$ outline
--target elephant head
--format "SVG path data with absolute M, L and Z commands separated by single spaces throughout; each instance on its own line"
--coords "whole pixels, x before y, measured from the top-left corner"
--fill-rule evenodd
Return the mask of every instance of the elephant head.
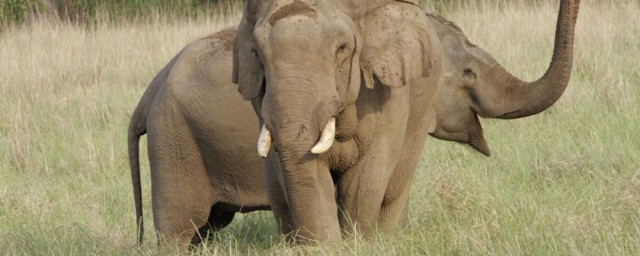
M 326 151 L 333 140 L 334 135 L 323 133 L 335 130 L 333 117 L 355 102 L 362 82 L 371 89 L 376 80 L 388 86 L 399 87 L 420 76 L 430 67 L 430 63 L 424 64 L 420 55 L 428 55 L 423 51 L 426 21 L 415 12 L 405 11 L 400 7 L 387 4 L 393 2 L 417 7 L 417 1 L 321 1 L 275 0 L 271 1 L 248 1 L 234 46 L 234 62 L 233 81 L 239 84 L 239 91 L 246 100 L 251 100 L 265 128 L 261 141 L 268 142 L 272 134 L 282 137 L 295 133 L 299 136 L 306 135 L 306 143 L 319 141 L 311 150 L 315 155 Z M 398 34 L 386 22 L 397 22 L 398 17 L 383 17 L 390 12 L 378 15 L 371 13 L 383 6 L 388 9 L 396 9 L 397 16 L 414 14 L 415 21 L 408 17 L 401 18 L 409 28 Z M 286 131 L 282 127 L 294 121 L 298 126 Z M 367 33 L 363 35 L 363 26 L 367 26 Z M 279 145 L 280 150 L 285 150 L 286 145 Z M 266 153 L 263 146 L 261 152 Z
M 335 216 L 327 220 L 320 220 L 325 214 L 316 214 L 325 211 L 336 213 L 333 184 L 318 184 L 321 176 L 329 175 L 329 169 L 332 164 L 320 159 L 319 155 L 329 150 L 337 137 L 344 137 L 356 133 L 353 123 L 357 123 L 354 108 L 362 90 L 373 90 L 375 86 L 381 88 L 402 87 L 414 79 L 424 77 L 437 64 L 432 62 L 435 33 L 420 8 L 411 1 L 339 1 L 289 0 L 255 1 L 250 0 L 247 4 L 234 45 L 234 82 L 239 83 L 239 91 L 245 99 L 251 101 L 263 127 L 259 140 L 258 151 L 262 157 L 274 158 L 280 165 L 280 184 L 288 197 L 288 203 L 294 217 L 294 227 L 308 229 L 310 236 L 323 240 L 327 238 L 315 236 L 325 231 L 318 231 L 337 222 Z M 334 199 L 332 207 L 317 201 L 319 187 L 324 187 L 326 196 Z M 297 210 L 302 208 L 317 215 L 305 216 Z
M 258 115 L 265 125 L 260 141 L 268 142 L 272 131 L 275 136 L 286 137 L 293 133 L 306 137 L 299 143 L 307 143 L 309 149 L 325 125 L 342 109 L 354 102 L 359 90 L 360 80 L 359 56 L 363 43 L 355 25 L 348 16 L 326 2 L 278 1 L 249 1 L 242 21 L 240 25 L 234 51 L 234 81 L 238 83 L 240 92 L 246 100 L 251 100 Z M 314 148 L 317 152 L 327 150 L 329 145 L 324 144 Z M 268 145 L 262 144 L 263 158 L 268 150 Z M 287 151 L 287 145 L 278 145 L 281 150 Z M 330 133 L 323 136 L 334 138 Z M 332 130 L 330 125 L 323 130 Z
M 483 132 L 478 117 L 506 119 L 521 118 L 541 112 L 555 103 L 563 93 L 569 81 L 572 65 L 574 31 L 580 0 L 562 0 L 557 23 L 554 51 L 551 63 L 544 75 L 534 82 L 524 82 L 507 71 L 482 49 L 469 42 L 460 29 L 454 24 L 436 15 L 427 15 L 436 29 L 443 47 L 443 73 L 439 88 L 437 108 L 437 128 L 431 135 L 437 138 L 467 143 L 475 149 L 488 156 L 490 151 L 483 136 Z

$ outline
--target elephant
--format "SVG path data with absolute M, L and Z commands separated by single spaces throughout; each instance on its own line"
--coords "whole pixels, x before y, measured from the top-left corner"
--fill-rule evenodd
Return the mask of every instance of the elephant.
M 262 163 L 255 153 L 254 143 L 257 138 L 258 121 L 250 105 L 245 103 L 237 91 L 237 85 L 231 83 L 232 45 L 236 32 L 235 28 L 230 28 L 190 43 L 165 66 L 153 79 L 140 100 L 131 117 L 128 132 L 129 159 L 134 191 L 135 208 L 139 243 L 142 242 L 143 232 L 139 153 L 139 140 L 141 135 L 147 133 L 148 151 L 151 173 L 152 205 L 155 228 L 158 232 L 158 241 L 173 240 L 182 245 L 197 243 L 210 232 L 224 227 L 231 222 L 236 212 L 247 212 L 269 208 L 268 201 L 262 176 Z
M 302 244 L 330 241 L 340 241 L 345 233 L 356 232 L 368 238 L 377 232 L 390 234 L 405 224 L 410 187 L 427 134 L 431 133 L 434 137 L 467 143 L 484 154 L 489 154 L 477 116 L 510 119 L 533 115 L 550 107 L 563 93 L 568 83 L 572 66 L 573 32 L 580 0 L 562 0 L 552 61 L 546 73 L 535 82 L 525 82 L 510 74 L 485 52 L 473 49 L 472 45 L 460 45 L 470 49 L 470 58 L 445 50 L 450 44 L 463 43 L 454 34 L 440 39 L 436 32 L 443 27 L 431 24 L 415 1 L 379 1 L 248 0 L 234 43 L 233 56 L 233 81 L 245 100 L 250 101 L 259 120 L 261 131 L 257 144 L 259 155 L 264 158 L 265 183 L 272 211 L 281 231 L 292 242 Z M 443 58 L 452 53 L 451 59 Z
M 270 210 L 270 205 L 267 190 L 281 187 L 265 187 L 265 180 L 276 181 L 278 176 L 264 177 L 275 172 L 263 172 L 263 162 L 256 152 L 255 141 L 260 140 L 258 135 L 259 121 L 251 104 L 240 96 L 237 84 L 231 83 L 233 46 L 237 30 L 229 28 L 195 41 L 188 45 L 163 68 L 152 81 L 140 100 L 131 118 L 128 134 L 129 156 L 138 229 L 138 241 L 142 242 L 142 204 L 139 156 L 139 138 L 147 133 L 151 171 L 153 214 L 159 241 L 176 240 L 181 244 L 198 243 L 211 232 L 224 227 L 232 221 L 235 212 L 249 212 L 255 210 Z M 426 14 L 427 19 L 434 28 L 441 43 L 443 70 L 437 87 L 429 87 L 439 103 L 435 105 L 436 125 L 430 135 L 436 138 L 466 143 L 488 156 L 489 151 L 480 128 L 478 119 L 472 109 L 471 93 L 464 86 L 472 86 L 474 80 L 482 82 L 485 87 L 496 87 L 501 85 L 491 80 L 493 73 L 483 71 L 489 66 L 497 65 L 496 61 L 482 49 L 470 43 L 458 26 L 442 17 L 434 14 Z M 561 8 L 554 56 L 566 54 L 570 71 L 573 30 L 578 4 Z M 566 39 L 565 50 L 558 49 L 558 41 Z M 567 81 L 558 81 L 557 87 L 566 86 Z M 456 106 L 450 102 L 460 102 Z

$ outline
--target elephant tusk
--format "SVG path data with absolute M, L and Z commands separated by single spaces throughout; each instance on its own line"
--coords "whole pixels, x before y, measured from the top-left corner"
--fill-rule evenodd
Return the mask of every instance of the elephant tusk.
M 335 134 L 335 126 L 336 120 L 335 118 L 331 118 L 326 124 L 322 132 L 319 140 L 318 141 L 310 151 L 314 154 L 321 154 L 327 151 L 332 145 L 334 140 Z
M 272 139 L 269 130 L 263 125 L 259 136 L 257 149 L 259 157 L 266 158 L 267 155 L 271 146 Z

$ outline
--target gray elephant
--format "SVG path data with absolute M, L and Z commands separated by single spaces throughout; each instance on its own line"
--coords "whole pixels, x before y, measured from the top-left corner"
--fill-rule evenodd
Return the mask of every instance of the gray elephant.
M 283 233 L 298 243 L 342 240 L 342 231 L 355 229 L 366 237 L 377 231 L 392 233 L 405 222 L 410 186 L 428 132 L 440 138 L 466 142 L 488 155 L 477 116 L 500 118 L 516 118 L 535 114 L 549 107 L 560 97 L 569 80 L 572 60 L 573 34 L 579 0 L 562 0 L 557 38 L 552 62 L 546 74 L 536 82 L 526 83 L 514 77 L 489 57 L 478 52 L 479 63 L 468 63 L 469 59 L 445 61 L 441 45 L 459 42 L 453 38 L 439 38 L 435 27 L 429 23 L 415 1 L 375 1 L 249 0 L 234 43 L 234 78 L 244 99 L 251 101 L 262 127 L 258 147 L 260 155 L 265 157 L 265 179 L 271 207 Z M 461 79 L 457 73 L 448 73 L 452 66 L 463 66 Z M 438 88 L 440 80 L 449 86 Z
M 259 122 L 249 102 L 244 101 L 236 91 L 238 86 L 231 82 L 232 46 L 236 31 L 232 29 L 227 29 L 208 37 L 193 42 L 177 55 L 152 81 L 139 103 L 132 117 L 129 129 L 129 153 L 134 189 L 137 222 L 142 225 L 142 213 L 138 151 L 139 136 L 149 133 L 148 143 L 151 168 L 155 226 L 161 239 L 178 240 L 182 244 L 197 242 L 209 232 L 224 227 L 232 220 L 234 213 L 269 208 L 267 189 L 279 190 L 281 187 L 265 187 L 263 180 L 262 162 L 255 152 L 255 141 L 259 140 L 257 127 Z M 495 74 L 485 71 L 488 67 L 499 66 L 487 52 L 469 42 L 457 26 L 439 16 L 427 14 L 428 20 L 437 31 L 444 55 L 442 61 L 444 69 L 438 87 L 431 87 L 431 94 L 436 93 L 436 125 L 432 135 L 438 138 L 467 143 L 485 154 L 489 154 L 478 120 L 473 109 L 472 93 L 464 88 L 478 83 L 490 90 L 504 86 L 500 81 L 492 80 Z M 557 41 L 568 39 L 564 53 L 557 47 L 554 55 L 567 53 L 568 63 L 562 64 L 570 70 L 573 27 L 575 23 L 574 19 L 558 23 Z M 561 21 L 576 14 L 578 6 L 562 6 Z M 567 75 L 555 85 L 560 94 L 566 84 Z M 266 180 L 278 180 L 277 175 Z M 449 102 L 460 102 L 454 106 Z M 142 229 L 138 238 L 142 240 Z
M 148 137 L 148 152 L 151 172 L 152 198 L 154 223 L 160 239 L 179 240 L 180 244 L 188 244 L 192 240 L 196 243 L 211 230 L 216 230 L 230 224 L 235 212 L 246 212 L 269 208 L 262 175 L 262 163 L 255 153 L 255 144 L 258 132 L 258 121 L 249 104 L 243 101 L 237 90 L 237 85 L 231 83 L 232 43 L 236 33 L 235 29 L 227 29 L 191 43 L 169 62 L 152 81 L 142 97 L 131 118 L 128 137 L 130 165 L 133 184 L 136 215 L 139 231 L 139 240 L 142 241 L 142 210 L 139 163 L 139 137 L 146 133 Z M 194 236 L 195 229 L 201 230 Z

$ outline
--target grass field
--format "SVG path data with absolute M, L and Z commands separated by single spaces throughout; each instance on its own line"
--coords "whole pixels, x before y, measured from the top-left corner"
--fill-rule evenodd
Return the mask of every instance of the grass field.
M 412 189 L 408 227 L 392 237 L 380 237 L 376 242 L 366 242 L 356 237 L 343 243 L 308 247 L 289 247 L 277 236 L 270 212 L 252 213 L 239 216 L 211 242 L 192 252 L 199 255 L 290 255 L 294 254 L 395 255 L 431 254 L 436 255 L 640 255 L 640 56 L 640 4 L 634 0 L 615 1 L 583 1 L 577 26 L 573 77 L 566 92 L 556 105 L 540 115 L 513 121 L 481 120 L 493 155 L 487 158 L 465 146 L 429 138 Z M 158 16 L 151 22 L 124 25 L 100 24 L 88 29 L 79 26 L 36 23 L 29 26 L 9 28 L 0 33 L 0 253 L 7 255 L 88 255 L 175 253 L 170 249 L 156 249 L 150 207 L 150 186 L 148 162 L 142 161 L 146 235 L 144 247 L 136 248 L 133 203 L 126 148 L 126 131 L 130 115 L 147 85 L 158 71 L 187 43 L 231 24 L 240 17 L 234 14 L 226 17 L 167 22 Z M 444 14 L 465 30 L 471 41 L 484 48 L 516 75 L 532 80 L 544 72 L 550 60 L 558 1 L 533 6 L 522 4 L 477 4 Z

